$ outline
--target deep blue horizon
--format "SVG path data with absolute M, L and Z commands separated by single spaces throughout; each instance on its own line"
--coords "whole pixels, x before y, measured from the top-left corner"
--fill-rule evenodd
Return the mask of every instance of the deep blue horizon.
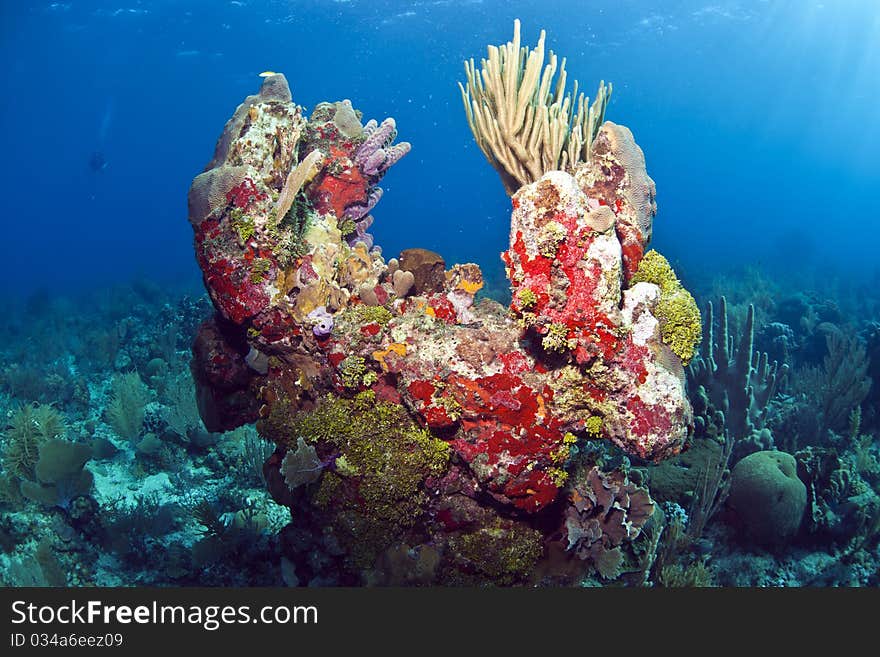
M 684 279 L 709 279 L 722 271 L 757 264 L 775 274 L 809 271 L 820 278 L 830 272 L 851 282 L 877 275 L 874 237 L 880 228 L 877 100 L 880 95 L 880 18 L 867 1 L 848 0 L 830 6 L 809 2 L 592 2 L 493 2 L 69 2 L 2 5 L 3 82 L 10 95 L 3 108 L 5 234 L 0 261 L 7 294 L 88 289 L 141 276 L 167 284 L 199 281 L 186 214 L 187 187 L 208 161 L 224 123 L 244 97 L 260 88 L 259 72 L 270 69 L 286 74 L 296 101 L 310 111 L 318 102 L 350 98 L 366 119 L 393 116 L 413 150 L 386 177 L 373 231 L 388 258 L 413 245 L 436 250 L 450 262 L 477 261 L 490 277 L 501 275 L 498 253 L 507 246 L 509 202 L 496 175 L 473 142 L 455 82 L 464 78 L 462 62 L 510 39 L 514 17 L 522 19 L 524 44 L 535 45 L 540 29 L 547 29 L 547 47 L 567 58 L 567 71 L 591 96 L 600 78 L 615 83 L 607 118 L 632 129 L 657 184 L 659 209 L 652 244 L 675 263 Z M 107 167 L 97 173 L 88 166 L 93 153 L 102 152 Z

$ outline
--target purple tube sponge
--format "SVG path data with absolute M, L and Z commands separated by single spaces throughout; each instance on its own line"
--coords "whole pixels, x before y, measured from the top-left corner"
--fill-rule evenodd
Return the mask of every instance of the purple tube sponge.
M 321 338 L 327 337 L 331 332 L 333 328 L 333 316 L 327 311 L 325 306 L 320 306 L 308 314 L 307 317 L 313 324 L 313 333 L 316 337 Z
M 396 123 L 393 118 L 386 118 L 380 126 L 375 120 L 370 120 L 364 127 L 363 133 L 366 138 L 354 155 L 354 161 L 365 175 L 373 177 L 377 180 L 381 178 L 389 168 L 411 149 L 411 145 L 407 141 L 393 146 L 391 145 L 397 135 Z
M 374 187 L 369 190 L 368 197 L 366 203 L 361 204 L 357 203 L 348 206 L 345 211 L 345 215 L 349 218 L 355 221 L 360 220 L 374 208 L 383 195 L 383 190 L 379 187 Z
M 361 159 L 360 165 L 363 172 L 366 175 L 374 176 L 379 174 L 379 169 L 384 163 L 386 158 L 385 149 L 379 148 Z
M 411 144 L 408 142 L 402 142 L 384 149 L 385 155 L 384 169 L 387 169 L 398 161 L 411 150 Z
M 365 231 L 372 225 L 374 219 L 372 215 L 367 215 L 356 222 L 354 232 L 346 238 L 349 245 L 353 247 L 358 242 L 364 242 L 368 249 L 372 248 L 374 244 L 374 237 Z

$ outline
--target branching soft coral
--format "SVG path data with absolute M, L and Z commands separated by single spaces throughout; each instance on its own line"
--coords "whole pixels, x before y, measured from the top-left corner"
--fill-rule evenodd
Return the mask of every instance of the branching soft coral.
M 821 367 L 808 367 L 799 371 L 794 383 L 794 393 L 812 402 L 810 405 L 816 414 L 816 421 L 809 423 L 809 427 L 815 427 L 818 432 L 817 437 L 822 439 L 829 430 L 840 433 L 846 431 L 851 413 L 864 401 L 871 387 L 871 380 L 867 375 L 869 362 L 864 345 L 856 337 L 834 332 L 826 337 L 827 353 Z
M 111 384 L 112 392 L 112 397 L 106 408 L 105 415 L 107 422 L 119 436 L 134 441 L 139 435 L 142 429 L 145 413 L 145 405 L 150 401 L 150 394 L 148 389 L 136 372 L 132 372 L 115 376 Z
M 3 469 L 16 477 L 23 479 L 31 479 L 35 477 L 34 471 L 39 455 L 40 446 L 50 440 L 63 436 L 66 430 L 65 422 L 63 416 L 51 406 L 47 404 L 34 405 L 24 404 L 12 416 L 5 432 L 5 448 L 3 458 Z
M 541 32 L 537 46 L 533 49 L 520 46 L 520 21 L 515 19 L 513 41 L 500 46 L 490 46 L 478 73 L 473 58 L 465 63 L 467 86 L 459 84 L 468 121 L 476 141 L 486 157 L 499 173 L 507 191 L 511 196 L 520 186 L 536 181 L 547 171 L 562 170 L 588 160 L 592 144 L 603 121 L 612 86 L 601 82 L 592 105 L 575 83 L 573 94 L 566 93 L 565 58 L 559 65 L 559 79 L 554 83 L 553 79 L 557 70 L 557 56 L 550 50 L 548 64 L 544 66 L 544 49 L 545 31 Z

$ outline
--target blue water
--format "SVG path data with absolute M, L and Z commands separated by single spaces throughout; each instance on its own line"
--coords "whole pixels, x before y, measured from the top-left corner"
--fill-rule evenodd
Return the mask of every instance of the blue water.
M 185 205 L 187 186 L 208 160 L 223 124 L 239 101 L 259 88 L 261 70 L 283 71 L 291 84 L 295 101 L 310 109 L 320 101 L 348 98 L 369 117 L 393 116 L 414 150 L 383 181 L 386 193 L 376 212 L 374 234 L 389 256 L 413 245 L 437 250 L 449 261 L 477 261 L 491 275 L 501 275 L 497 254 L 506 247 L 509 202 L 494 172 L 472 141 L 456 86 L 465 57 L 485 57 L 485 45 L 509 40 L 515 16 L 523 21 L 523 43 L 535 44 L 540 28 L 547 29 L 547 46 L 568 58 L 568 73 L 591 95 L 600 78 L 615 83 L 607 118 L 630 127 L 646 154 L 648 170 L 657 183 L 659 208 L 654 243 L 689 279 L 756 262 L 776 271 L 833 271 L 851 281 L 877 271 L 875 238 L 880 228 L 880 118 L 880 12 L 873 0 L 798 1 L 569 1 L 527 2 L 238 1 L 70 2 L 2 2 L 0 49 L 3 89 L 0 193 L 4 201 L 0 273 L 8 292 L 88 288 L 141 275 L 161 281 L 198 281 Z M 102 152 L 106 166 L 96 173 L 88 165 L 95 151 Z

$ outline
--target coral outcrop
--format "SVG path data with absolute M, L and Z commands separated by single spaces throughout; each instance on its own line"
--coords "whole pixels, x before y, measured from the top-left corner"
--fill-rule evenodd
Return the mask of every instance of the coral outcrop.
M 607 527 L 609 537 L 573 538 L 565 560 L 611 575 L 654 507 L 646 493 L 615 474 L 591 472 L 577 452 L 587 441 L 608 440 L 633 457 L 656 462 L 681 452 L 692 429 L 693 417 L 684 389 L 681 341 L 661 312 L 671 288 L 652 280 L 634 281 L 652 230 L 654 186 L 644 169 L 644 157 L 627 129 L 606 121 L 598 130 L 587 157 L 570 172 L 550 171 L 514 193 L 509 249 L 503 254 L 514 298 L 509 309 L 477 295 L 484 283 L 477 264 L 446 265 L 441 255 L 415 248 L 387 261 L 367 230 L 381 193 L 377 182 L 410 148 L 397 143 L 394 119 L 364 123 L 349 101 L 319 104 L 309 119 L 292 99 L 284 76 L 273 75 L 234 112 L 205 171 L 192 182 L 190 212 L 198 261 L 217 313 L 195 340 L 193 365 L 200 410 L 209 431 L 257 420 L 260 433 L 278 446 L 263 470 L 274 498 L 296 510 L 281 540 L 299 581 L 357 583 L 375 582 L 523 583 L 565 529 L 589 532 L 594 519 L 622 513 L 621 527 Z M 586 505 L 584 485 L 617 492 Z

